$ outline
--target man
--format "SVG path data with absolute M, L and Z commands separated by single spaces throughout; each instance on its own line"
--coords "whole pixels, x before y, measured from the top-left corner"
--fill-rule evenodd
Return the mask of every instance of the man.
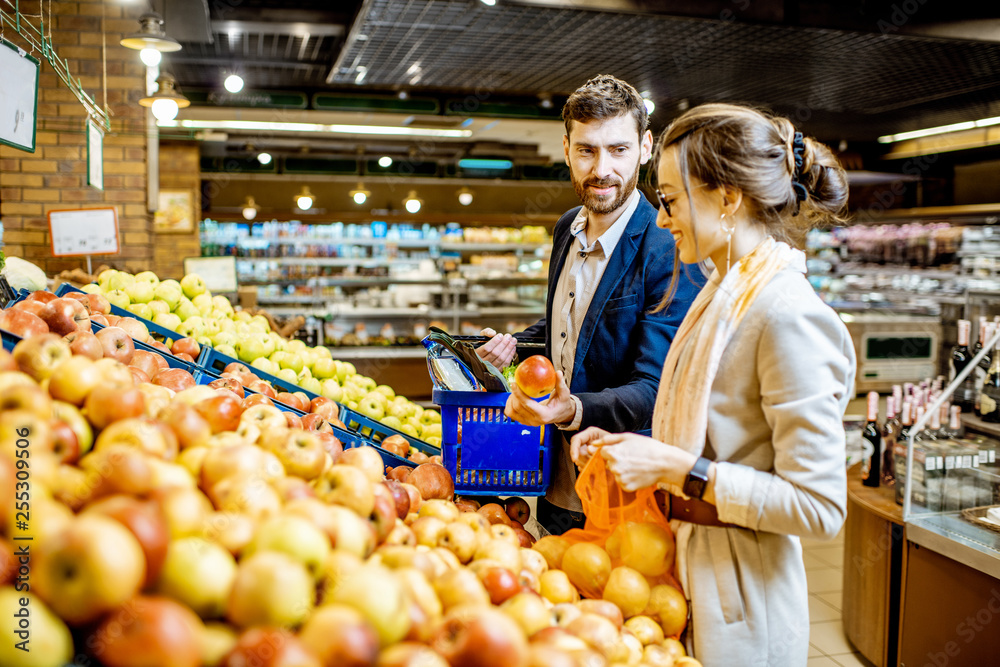
M 551 534 L 561 534 L 570 528 L 583 526 L 582 506 L 574 488 L 577 471 L 570 457 L 569 437 L 581 429 L 596 425 L 613 432 L 648 431 L 663 364 L 671 341 L 700 286 L 680 272 L 675 295 L 665 310 L 653 312 L 669 288 L 674 271 L 674 243 L 671 234 L 655 226 L 656 211 L 636 188 L 640 167 L 651 158 L 652 140 L 643 99 L 632 86 L 610 75 L 599 75 L 571 94 L 563 110 L 565 156 L 575 191 L 584 205 L 565 213 L 555 225 L 549 275 L 546 317 L 515 337 L 483 331 L 494 337 L 479 349 L 480 356 L 501 368 L 512 360 L 518 337 L 546 337 L 546 352 L 558 371 L 559 384 L 548 400 L 536 403 L 515 387 L 505 409 L 506 416 L 528 425 L 554 424 L 566 434 L 554 443 L 550 487 L 545 498 L 538 498 L 537 520 Z

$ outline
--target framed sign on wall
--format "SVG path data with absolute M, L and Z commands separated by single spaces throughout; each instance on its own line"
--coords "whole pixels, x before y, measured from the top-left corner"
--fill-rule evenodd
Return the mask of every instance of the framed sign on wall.
M 0 72 L 4 72 L 0 79 L 0 143 L 30 152 L 35 152 L 37 106 L 39 73 L 39 61 L 18 47 L 0 39 Z
M 154 231 L 158 233 L 189 233 L 195 230 L 195 215 L 193 190 L 175 190 L 161 189 L 159 193 L 158 208 L 154 217 Z

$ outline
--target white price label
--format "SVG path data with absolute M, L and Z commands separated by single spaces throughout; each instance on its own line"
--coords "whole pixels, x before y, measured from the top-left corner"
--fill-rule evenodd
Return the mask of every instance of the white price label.
M 114 254 L 119 253 L 119 243 L 117 219 L 117 213 L 115 208 L 91 209 L 51 211 L 48 215 L 53 256 L 76 256 Z

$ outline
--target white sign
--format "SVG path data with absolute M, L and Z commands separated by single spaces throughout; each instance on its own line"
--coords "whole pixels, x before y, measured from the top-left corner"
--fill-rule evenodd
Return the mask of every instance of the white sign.
M 7 144 L 31 152 L 35 151 L 35 139 L 39 62 L 17 47 L 5 41 L 0 40 L 0 144 Z
M 87 135 L 88 185 L 100 190 L 104 190 L 103 177 L 103 132 L 97 124 L 92 120 L 88 120 L 87 127 Z
M 203 279 L 207 288 L 213 292 L 236 292 L 238 287 L 235 257 L 229 256 L 225 257 L 190 257 L 184 259 L 184 274 L 195 273 Z
M 100 208 L 94 209 L 50 211 L 48 215 L 53 256 L 73 256 L 115 254 L 119 253 L 119 244 L 116 208 Z

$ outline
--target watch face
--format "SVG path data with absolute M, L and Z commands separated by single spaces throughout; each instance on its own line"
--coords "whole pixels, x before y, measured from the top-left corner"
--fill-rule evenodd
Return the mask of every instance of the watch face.
M 686 495 L 693 498 L 701 499 L 707 484 L 707 480 L 695 478 L 689 476 L 685 483 L 683 490 Z

